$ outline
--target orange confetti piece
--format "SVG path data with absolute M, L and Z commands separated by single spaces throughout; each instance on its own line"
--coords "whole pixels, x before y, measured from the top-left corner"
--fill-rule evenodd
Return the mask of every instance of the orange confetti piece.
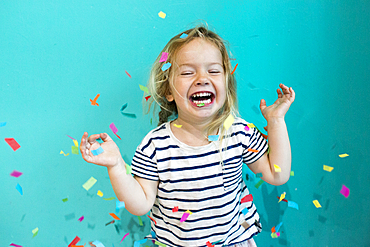
M 125 72 L 131 79 L 131 75 L 126 71 Z
M 238 65 L 238 62 L 231 73 L 231 75 L 234 74 L 235 71 Z
M 172 210 L 172 212 L 177 212 L 178 210 L 178 206 L 175 206 Z
M 248 148 L 248 151 L 255 152 L 253 153 L 258 153 L 260 151 L 250 148 Z
M 151 216 L 147 215 L 152 221 L 156 224 L 156 222 Z
M 276 226 L 272 227 L 271 232 L 274 233 L 276 232 L 275 227 Z
M 96 101 L 97 101 L 97 100 L 100 95 L 101 94 L 97 94 L 97 96 L 93 99 L 95 100 L 91 100 L 90 98 L 91 105 L 95 106 L 94 105 L 100 106 L 99 105 Z
M 119 220 L 121 219 L 113 213 L 109 213 L 114 219 Z

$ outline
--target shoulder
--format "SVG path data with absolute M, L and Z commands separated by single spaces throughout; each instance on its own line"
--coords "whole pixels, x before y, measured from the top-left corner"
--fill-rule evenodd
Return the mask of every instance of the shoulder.
M 168 129 L 168 124 L 166 123 L 164 123 L 152 130 L 144 137 L 139 146 L 139 148 L 144 149 L 149 146 L 152 145 L 153 145 L 157 142 L 165 141 L 170 139 L 170 137 Z

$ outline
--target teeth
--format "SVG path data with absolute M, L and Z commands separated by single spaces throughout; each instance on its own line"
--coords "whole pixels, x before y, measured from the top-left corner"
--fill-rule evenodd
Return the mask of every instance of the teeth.
M 197 93 L 191 96 L 194 97 L 192 98 L 199 97 L 211 96 L 211 93 Z
M 208 100 L 194 100 L 193 102 L 198 105 L 198 104 L 202 104 L 202 103 L 206 104 L 211 103 L 211 99 L 206 99 Z

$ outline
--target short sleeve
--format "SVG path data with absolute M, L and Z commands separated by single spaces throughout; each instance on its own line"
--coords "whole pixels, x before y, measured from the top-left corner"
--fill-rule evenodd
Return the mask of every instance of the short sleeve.
M 262 135 L 257 128 L 251 128 L 248 132 L 247 136 L 249 136 L 249 142 L 246 146 L 244 142 L 243 145 L 243 163 L 248 164 L 254 163 L 256 161 L 261 157 L 265 154 L 264 153 L 268 150 L 268 144 L 266 140 Z
M 151 140 L 151 139 L 148 140 L 144 139 L 141 144 L 137 147 L 135 154 L 132 160 L 131 166 L 132 170 L 132 174 L 139 177 L 151 180 L 158 181 L 159 179 L 156 158 L 156 153 L 154 145 Z

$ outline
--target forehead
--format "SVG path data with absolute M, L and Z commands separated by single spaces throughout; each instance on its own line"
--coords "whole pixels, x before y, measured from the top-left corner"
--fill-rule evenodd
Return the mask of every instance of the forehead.
M 178 65 L 190 63 L 199 63 L 203 62 L 222 63 L 222 55 L 218 47 L 214 44 L 209 41 L 205 40 L 201 38 L 195 38 L 195 39 L 181 47 L 175 56 L 175 60 Z

